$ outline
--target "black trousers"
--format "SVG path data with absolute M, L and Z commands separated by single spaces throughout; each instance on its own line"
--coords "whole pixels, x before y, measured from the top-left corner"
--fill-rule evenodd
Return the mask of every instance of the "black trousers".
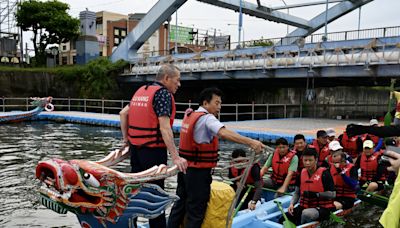
M 159 148 L 137 147 L 130 144 L 131 164 L 131 172 L 134 173 L 140 172 L 150 168 L 156 165 L 167 164 L 168 157 L 166 148 Z M 159 216 L 153 219 L 149 219 L 150 228 L 166 228 L 166 223 L 165 212 Z M 152 182 L 149 182 L 159 186 L 164 190 L 164 179 L 163 179 Z M 136 219 L 135 220 L 135 228 L 136 226 Z
M 177 228 L 183 223 L 185 228 L 200 228 L 204 219 L 205 214 L 210 196 L 212 177 L 210 168 L 198 169 L 200 168 L 191 168 L 189 167 L 186 172 L 186 174 L 180 173 L 178 175 L 178 184 L 177 188 L 176 193 L 180 198 L 174 205 L 171 212 L 168 222 L 168 228 Z

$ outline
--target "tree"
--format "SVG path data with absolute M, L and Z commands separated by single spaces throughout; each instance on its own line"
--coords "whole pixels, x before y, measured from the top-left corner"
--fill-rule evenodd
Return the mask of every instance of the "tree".
M 63 3 L 56 0 L 44 2 L 42 2 L 35 0 L 29 0 L 18 4 L 18 8 L 16 15 L 17 25 L 21 27 L 23 31 L 33 31 L 33 43 L 35 54 L 36 63 L 39 65 L 44 65 L 46 61 L 46 55 L 45 51 L 48 45 L 64 43 L 77 38 L 79 34 L 79 20 L 70 16 L 67 12 L 69 8 L 68 4 Z

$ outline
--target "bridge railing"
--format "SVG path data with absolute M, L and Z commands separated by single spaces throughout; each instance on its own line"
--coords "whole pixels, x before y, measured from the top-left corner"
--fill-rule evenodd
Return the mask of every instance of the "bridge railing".
M 387 110 L 387 104 L 383 103 L 376 104 L 366 103 L 328 104 L 308 103 L 310 104 L 259 104 L 252 102 L 253 103 L 241 104 L 237 103 L 233 104 L 222 104 L 221 112 L 219 115 L 220 121 L 231 121 L 252 120 L 265 119 L 288 118 L 350 118 L 352 119 L 378 117 L 383 116 Z M 53 98 L 53 104 L 55 107 L 55 111 L 72 111 L 89 112 L 109 114 L 118 114 L 122 108 L 129 104 L 129 100 L 84 99 L 72 98 Z M 35 108 L 30 103 L 30 98 L 0 97 L 0 111 L 5 112 L 16 110 L 25 111 Z M 182 119 L 185 111 L 188 107 L 195 109 L 198 107 L 198 103 L 186 102 L 176 102 L 177 112 L 177 118 Z

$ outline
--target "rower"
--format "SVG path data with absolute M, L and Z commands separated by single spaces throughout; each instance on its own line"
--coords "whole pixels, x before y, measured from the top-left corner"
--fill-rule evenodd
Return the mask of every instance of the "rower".
M 295 174 L 296 174 L 298 163 L 298 158 L 294 151 L 289 151 L 289 147 L 288 142 L 285 138 L 280 138 L 276 140 L 277 146 L 273 155 L 269 157 L 265 164 L 260 173 L 261 177 L 268 171 L 269 167 L 272 167 L 272 175 L 268 178 L 265 179 L 264 186 L 268 188 L 277 189 L 278 195 L 288 191 L 289 185 L 294 185 L 296 180 Z
M 349 137 L 346 131 L 344 131 L 342 135 L 339 136 L 339 141 L 340 143 L 343 147 L 345 152 L 347 152 L 352 158 L 354 160 L 357 158 L 362 150 L 363 139 L 364 141 L 365 139 L 364 135 L 358 136 L 360 135 Z
M 328 136 L 325 130 L 321 130 L 317 131 L 317 138 L 313 140 L 312 146 L 314 146 L 318 154 L 318 166 L 321 166 L 322 163 L 329 154 L 328 141 Z
M 302 171 L 300 176 L 297 178 L 297 182 L 296 188 L 289 206 L 287 215 L 290 220 L 298 225 L 317 220 L 325 220 L 329 218 L 330 212 L 336 210 L 333 201 L 336 195 L 334 187 L 334 182 L 329 170 L 324 167 L 317 167 L 317 161 L 318 155 L 315 148 L 307 148 L 303 155 L 303 162 L 305 167 Z M 300 198 L 300 205 L 295 208 L 294 207 Z
M 348 155 L 346 154 L 348 153 L 343 152 L 343 148 L 338 141 L 331 141 L 328 146 L 330 153 L 330 155 L 328 155 L 321 165 L 322 166 L 328 168 L 333 164 L 332 157 L 333 159 L 333 154 L 336 152 L 341 152 L 345 154 L 345 157 L 348 162 L 353 163 L 353 162 L 352 158 Z
M 356 191 L 358 187 L 358 173 L 356 167 L 351 163 L 346 160 L 346 154 L 340 150 L 338 150 L 332 153 L 332 163 L 330 167 L 330 172 L 333 178 L 335 185 L 336 193 L 336 197 L 334 201 L 335 206 L 337 210 L 342 209 L 348 209 L 353 207 L 355 201 L 356 195 Z
M 336 138 L 336 133 L 334 129 L 333 128 L 329 128 L 325 130 L 327 131 L 326 132 L 328 136 L 328 141 L 331 142 L 339 139 Z
M 248 194 L 245 200 L 240 209 L 243 210 L 247 208 L 254 211 L 257 201 L 261 199 L 262 189 L 262 180 L 260 177 L 260 164 L 255 162 L 252 166 L 246 179 L 245 184 L 248 185 L 252 185 L 255 187 Z M 234 179 L 242 175 L 246 168 L 237 169 L 233 164 L 229 171 L 228 175 L 230 179 Z M 235 149 L 232 153 L 232 159 L 236 159 L 238 160 L 246 158 L 246 152 L 242 149 Z M 231 185 L 236 192 L 238 184 L 239 186 L 240 179 L 233 182 L 235 183 Z M 246 191 L 242 191 L 241 194 L 240 199 L 242 198 Z M 236 161 L 239 163 L 244 162 L 243 161 Z M 247 188 L 248 186 L 244 187 Z
M 294 136 L 294 146 L 293 151 L 295 151 L 296 155 L 298 157 L 298 161 L 297 174 L 295 175 L 299 175 L 301 171 L 304 167 L 302 160 L 302 154 L 308 146 L 307 142 L 306 144 L 305 136 L 302 134 L 298 134 Z
M 385 182 L 384 172 L 385 166 L 379 165 L 380 158 L 382 153 L 380 152 L 373 152 L 374 143 L 370 140 L 365 140 L 363 144 L 363 151 L 361 155 L 357 159 L 355 165 L 357 169 L 361 169 L 360 186 L 365 189 L 369 192 L 379 191 L 384 189 L 384 180 Z

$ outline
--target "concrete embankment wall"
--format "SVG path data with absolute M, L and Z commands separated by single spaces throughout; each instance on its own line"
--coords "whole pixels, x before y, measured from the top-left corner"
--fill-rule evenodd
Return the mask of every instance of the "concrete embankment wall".
M 306 91 L 305 87 L 287 88 L 284 86 L 275 86 L 270 84 L 266 81 L 260 83 L 248 80 L 245 85 L 235 84 L 230 84 L 223 82 L 215 83 L 211 84 L 207 83 L 190 84 L 186 81 L 182 81 L 182 86 L 178 91 L 175 97 L 176 101 L 197 103 L 197 96 L 202 89 L 208 86 L 215 86 L 224 91 L 223 103 L 238 104 L 250 104 L 253 102 L 256 104 L 286 104 L 286 117 L 312 117 L 335 118 L 340 115 L 343 118 L 368 118 L 376 116 L 382 116 L 387 110 L 387 103 L 389 99 L 389 92 L 381 88 L 352 86 L 358 82 L 350 82 L 348 86 L 315 88 L 315 99 L 309 102 L 305 98 Z M 61 76 L 49 73 L 35 72 L 4 72 L 0 71 L 0 97 L 16 97 L 45 96 L 78 98 L 79 95 L 78 82 L 69 82 L 63 79 Z M 139 86 L 125 85 L 121 85 L 118 92 L 124 91 L 123 96 L 116 99 L 124 99 L 129 100 L 135 90 Z M 269 109 L 269 118 L 280 118 L 284 117 L 284 111 L 282 106 L 276 107 L 271 106 Z M 224 107 L 222 112 L 235 112 L 235 107 Z M 260 112 L 266 112 L 266 107 L 256 107 L 253 111 Z M 251 106 L 244 108 L 240 108 L 238 112 L 251 112 Z M 266 114 L 258 114 L 255 118 L 265 118 Z

